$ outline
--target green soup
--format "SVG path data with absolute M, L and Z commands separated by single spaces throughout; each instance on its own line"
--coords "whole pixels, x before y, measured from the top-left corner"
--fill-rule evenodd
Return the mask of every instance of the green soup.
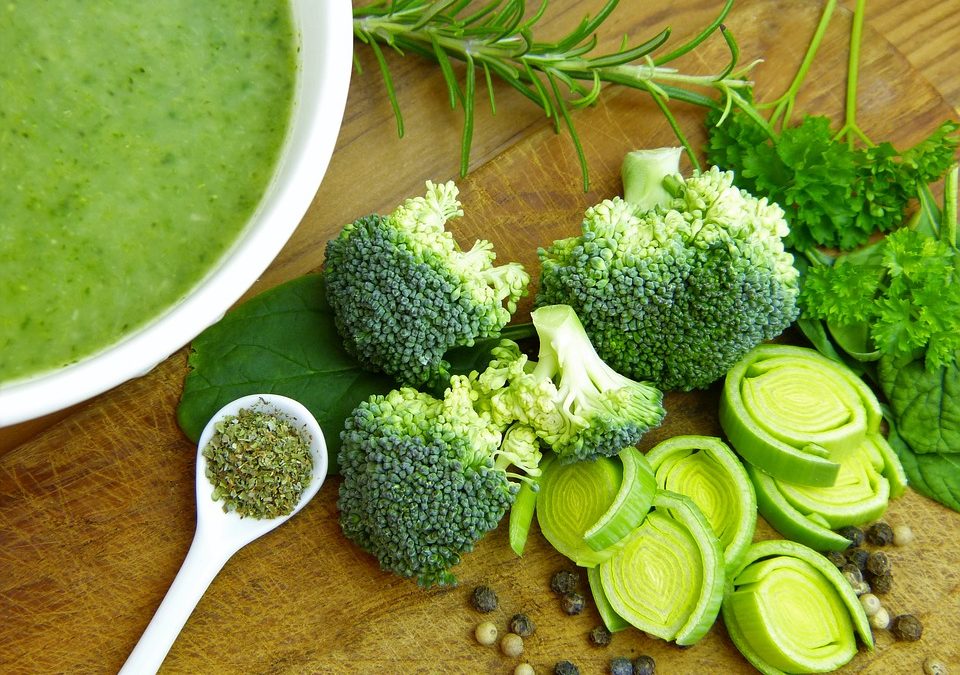
M 92 354 L 138 328 L 178 301 L 200 280 L 243 230 L 269 183 L 288 128 L 296 76 L 296 42 L 288 0 L 190 0 L 86 2 L 79 0 L 12 0 L 0 6 L 0 366 L 0 383 L 63 366 Z

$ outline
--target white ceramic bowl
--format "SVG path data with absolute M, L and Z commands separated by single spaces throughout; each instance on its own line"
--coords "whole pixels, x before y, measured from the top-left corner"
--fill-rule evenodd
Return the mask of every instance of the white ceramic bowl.
M 244 234 L 189 295 L 148 324 L 97 354 L 58 370 L 0 386 L 0 428 L 57 411 L 101 393 L 125 381 L 144 374 L 188 342 L 217 319 L 255 282 L 294 232 L 313 199 L 332 155 L 345 107 L 352 64 L 352 10 L 350 0 L 291 0 L 294 18 L 301 41 L 299 70 L 291 126 L 274 178 Z

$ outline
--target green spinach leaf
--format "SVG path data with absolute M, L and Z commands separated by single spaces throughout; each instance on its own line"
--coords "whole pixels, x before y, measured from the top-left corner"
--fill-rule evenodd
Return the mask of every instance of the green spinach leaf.
M 925 365 L 922 357 L 905 362 L 884 355 L 878 362 L 877 376 L 880 386 L 888 400 L 901 437 L 915 454 L 922 455 L 933 453 L 954 454 L 960 464 L 960 370 L 955 359 L 951 364 L 934 368 Z M 960 485 L 960 472 L 956 478 Z
M 892 424 L 888 440 L 900 459 L 910 485 L 916 491 L 960 513 L 960 453 L 942 454 L 918 454 L 912 451 L 899 435 Z
M 329 454 L 330 474 L 338 471 L 336 460 L 345 419 L 360 402 L 377 393 L 384 394 L 397 385 L 388 376 L 364 370 L 343 348 L 325 293 L 322 275 L 312 274 L 288 282 L 251 299 L 233 310 L 193 340 L 188 372 L 177 414 L 179 424 L 188 437 L 196 441 L 208 421 L 220 407 L 240 396 L 258 393 L 280 394 L 298 400 L 314 414 L 323 430 Z

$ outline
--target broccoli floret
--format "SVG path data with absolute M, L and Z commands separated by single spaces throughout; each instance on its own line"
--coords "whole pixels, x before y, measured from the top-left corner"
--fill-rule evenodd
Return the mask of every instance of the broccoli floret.
M 530 315 L 540 340 L 538 361 L 530 362 L 521 357 L 514 362 L 522 367 L 522 374 L 511 373 L 508 385 L 493 392 L 488 401 L 494 418 L 513 419 L 530 427 L 556 454 L 562 463 L 615 455 L 625 448 L 636 444 L 649 429 L 660 424 L 665 414 L 660 391 L 647 383 L 634 381 L 618 373 L 603 361 L 594 349 L 577 315 L 569 305 L 539 307 Z
M 574 307 L 599 355 L 619 372 L 639 380 L 647 380 L 667 391 L 705 388 L 723 376 L 751 348 L 782 333 L 797 317 L 798 274 L 781 240 L 789 231 L 781 207 L 733 187 L 733 174 L 714 167 L 684 179 L 679 173 L 679 148 L 629 153 L 623 166 L 624 196 L 606 200 L 586 211 L 580 236 L 559 240 L 539 252 L 542 270 L 536 307 L 564 303 Z
M 496 527 L 513 501 L 521 473 L 507 471 L 510 466 L 535 476 L 540 458 L 539 446 L 527 444 L 522 433 L 501 448 L 504 428 L 473 407 L 479 396 L 473 387 L 476 378 L 460 375 L 453 377 L 442 400 L 407 386 L 383 395 L 375 395 L 357 407 L 345 425 L 340 453 L 341 482 L 338 501 L 342 531 L 349 539 L 377 557 L 383 569 L 407 577 L 415 577 L 422 586 L 455 584 L 451 568 L 489 531 Z
M 526 293 L 529 277 L 521 265 L 514 263 L 493 267 L 495 256 L 491 242 L 477 241 L 469 251 L 463 251 L 445 225 L 448 220 L 463 215 L 456 188 L 452 181 L 440 186 L 428 181 L 425 196 L 408 199 L 388 216 L 368 215 L 344 227 L 340 234 L 327 244 L 324 266 L 327 295 L 346 349 L 367 368 L 388 373 L 404 385 L 419 386 L 443 369 L 443 356 L 451 347 L 472 345 L 476 339 L 496 336 L 508 322 L 519 298 Z

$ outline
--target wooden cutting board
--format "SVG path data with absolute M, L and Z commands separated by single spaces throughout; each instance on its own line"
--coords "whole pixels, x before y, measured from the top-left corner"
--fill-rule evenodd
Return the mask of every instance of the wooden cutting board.
M 576 661 L 584 673 L 602 673 L 613 656 L 653 655 L 661 673 L 751 672 L 718 623 L 700 643 L 686 650 L 630 630 L 617 634 L 609 648 L 591 647 L 585 634 L 600 621 L 591 605 L 578 617 L 565 616 L 548 587 L 549 575 L 566 564 L 534 530 L 522 559 L 510 552 L 504 527 L 488 536 L 458 567 L 459 588 L 425 591 L 409 581 L 379 572 L 375 561 L 343 538 L 337 523 L 335 477 L 309 506 L 289 523 L 236 554 L 209 588 L 165 661 L 165 672 L 362 673 L 510 673 L 517 662 L 473 641 L 472 630 L 481 617 L 468 607 L 469 590 L 483 582 L 499 591 L 500 609 L 491 616 L 503 628 L 513 612 L 526 612 L 539 626 L 523 657 L 545 673 L 561 658 Z M 186 347 L 148 374 L 75 409 L 60 422 L 0 458 L 0 673 L 116 672 L 138 639 L 184 559 L 194 528 L 194 447 L 178 430 L 174 416 L 186 368 Z M 506 87 L 497 86 L 498 116 L 479 107 L 471 175 L 459 181 L 466 215 L 454 228 L 465 244 L 480 236 L 494 242 L 502 260 L 516 260 L 536 271 L 536 246 L 576 232 L 584 208 L 619 191 L 618 164 L 627 150 L 673 143 L 670 130 L 649 100 L 637 92 L 608 90 L 597 106 L 575 115 L 591 169 L 591 189 L 584 193 L 570 138 L 556 135 L 538 111 Z M 424 180 L 456 177 L 461 113 L 446 108 L 438 69 L 414 58 L 391 60 L 406 119 L 407 136 L 399 141 L 374 60 L 360 50 L 363 73 L 354 77 L 337 152 L 312 208 L 286 249 L 246 297 L 320 266 L 324 243 L 345 223 L 366 212 L 390 210 L 404 196 L 419 193 Z M 925 626 L 918 643 L 897 643 L 881 631 L 874 653 L 861 653 L 843 672 L 918 673 L 929 655 L 960 668 L 960 516 L 912 492 L 890 505 L 888 522 L 910 524 L 918 538 L 912 546 L 891 550 L 897 583 L 884 602 L 893 613 L 914 612 Z M 863 53 L 859 120 L 868 134 L 903 145 L 917 141 L 943 119 L 957 114 L 892 45 L 868 28 Z M 761 54 L 766 61 L 753 70 L 762 99 L 784 89 L 819 15 L 818 1 L 743 0 L 726 22 L 741 44 L 744 63 Z M 712 10 L 693 0 L 670 3 L 623 3 L 602 42 L 612 47 L 624 31 L 638 39 L 672 23 L 676 41 L 708 21 Z M 848 14 L 842 13 L 834 21 L 800 106 L 839 116 L 842 106 Z M 667 397 L 668 420 L 640 446 L 680 433 L 718 434 L 717 390 Z M 594 7 L 556 0 L 546 28 L 559 32 Z M 701 73 L 721 67 L 722 46 L 713 42 L 683 64 Z M 682 125 L 697 142 L 702 111 L 678 105 Z M 939 40 L 956 39 L 960 31 L 932 30 Z M 763 524 L 757 537 L 776 536 Z

